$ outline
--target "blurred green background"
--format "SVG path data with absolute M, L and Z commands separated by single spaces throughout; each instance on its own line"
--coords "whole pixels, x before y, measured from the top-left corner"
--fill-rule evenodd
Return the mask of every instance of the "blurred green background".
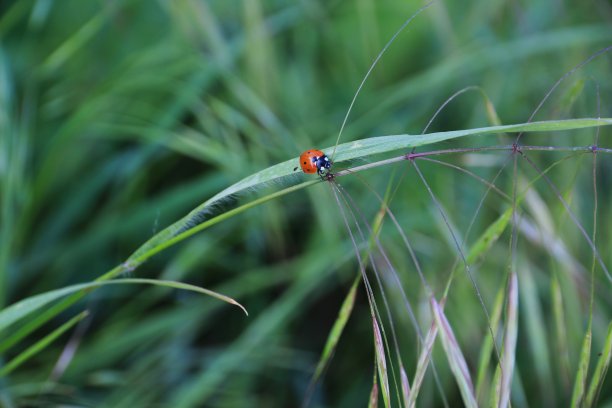
M 351 98 L 376 55 L 401 24 L 425 3 L 392 0 L 146 1 L 21 0 L 0 2 L 0 307 L 42 292 L 94 279 L 124 260 L 148 238 L 230 184 L 271 165 L 298 156 L 303 149 L 333 145 Z M 130 276 L 178 280 L 217 290 L 239 300 L 250 312 L 248 319 L 231 306 L 197 294 L 159 288 L 114 285 L 96 291 L 4 353 L 4 363 L 85 308 L 92 316 L 0 381 L 0 403 L 8 407 L 57 405 L 131 407 L 172 406 L 298 406 L 302 401 L 331 326 L 358 267 L 353 250 L 329 187 L 322 183 L 240 214 L 158 255 Z M 418 16 L 385 53 L 358 99 L 341 141 L 391 134 L 420 133 L 444 99 L 465 86 L 478 85 L 489 96 L 503 124 L 525 122 L 550 87 L 571 68 L 612 41 L 612 7 L 608 1 L 439 1 Z M 591 252 L 549 187 L 536 182 L 525 208 L 529 223 L 518 242 L 521 317 L 512 406 L 568 405 L 587 319 Z M 382 195 L 392 179 L 397 191 L 390 206 L 411 238 L 435 293 L 440 296 L 457 254 L 434 205 L 416 176 L 401 164 L 377 169 L 361 176 Z M 327 374 L 312 396 L 311 406 L 366 406 L 374 370 L 371 319 L 362 292 Z M 611 116 L 611 55 L 605 54 L 564 82 L 535 120 Z M 463 174 L 430 162 L 420 167 L 463 237 L 486 187 Z M 482 341 L 488 334 L 482 310 L 467 277 L 461 272 L 448 300 L 447 313 L 474 373 Z M 592 156 L 583 154 L 560 163 L 550 175 L 591 234 L 593 221 Z M 423 328 L 429 327 L 427 302 L 401 239 L 389 223 L 380 237 L 403 281 Z M 473 91 L 452 102 L 432 125 L 431 132 L 490 125 L 481 96 Z M 611 216 L 612 156 L 598 155 L 599 248 L 608 268 L 612 263 Z M 508 232 L 473 269 L 488 308 L 506 279 Z M 592 355 L 600 352 L 612 313 L 610 283 L 598 269 Z M 491 180 L 509 156 L 478 153 L 447 159 Z M 546 135 L 526 135 L 522 143 L 583 147 L 594 142 L 595 129 Z M 407 314 L 400 304 L 395 317 L 407 370 L 412 378 L 418 348 Z M 381 204 L 356 176 L 340 181 L 370 220 Z M 508 207 L 506 201 L 490 195 L 479 214 L 466 247 Z M 436 363 L 449 405 L 462 404 L 442 352 L 438 349 Z M 481 137 L 426 148 L 432 149 L 512 142 L 510 138 Z M 418 399 L 423 407 L 443 404 L 430 377 Z M 529 156 L 543 169 L 565 155 L 535 152 Z M 511 164 L 498 179 L 499 187 L 510 195 L 513 181 Z M 519 185 L 538 175 L 521 162 Z M 600 145 L 610 147 L 608 128 L 599 130 Z M 599 401 L 612 404 L 609 379 Z M 556 239 L 562 252 L 546 251 L 545 242 Z

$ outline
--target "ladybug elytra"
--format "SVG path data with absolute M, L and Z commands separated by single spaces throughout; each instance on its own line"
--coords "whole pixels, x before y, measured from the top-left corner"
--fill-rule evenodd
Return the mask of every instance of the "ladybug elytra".
M 311 174 L 316 173 L 323 177 L 327 171 L 328 172 L 331 167 L 333 163 L 332 162 L 325 153 L 319 150 L 312 149 L 306 151 L 301 154 L 299 159 L 301 168 L 304 173 Z M 298 169 L 296 167 L 294 170 Z

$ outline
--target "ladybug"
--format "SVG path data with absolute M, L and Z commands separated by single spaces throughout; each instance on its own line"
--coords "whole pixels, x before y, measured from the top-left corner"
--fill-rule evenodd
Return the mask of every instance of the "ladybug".
M 311 174 L 316 173 L 323 177 L 327 171 L 328 174 L 333 163 L 332 162 L 325 153 L 319 150 L 312 149 L 306 151 L 301 154 L 299 159 L 301 168 L 304 173 Z M 294 170 L 297 170 L 297 166 Z

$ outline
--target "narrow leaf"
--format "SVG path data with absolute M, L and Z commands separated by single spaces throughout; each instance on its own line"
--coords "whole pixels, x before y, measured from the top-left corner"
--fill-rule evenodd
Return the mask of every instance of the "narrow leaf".
M 315 370 L 311 383 L 312 384 L 317 382 L 331 358 L 353 309 L 355 301 L 357 288 L 361 278 L 358 274 L 344 300 L 336 320 L 330 332 L 325 346 L 320 359 Z
M 586 389 L 586 383 L 588 372 L 590 359 L 592 338 L 592 331 L 591 320 L 589 320 L 589 324 L 586 331 L 583 341 L 580 355 L 580 359 L 578 369 L 575 380 L 572 394 L 571 407 L 579 407 L 583 405 Z
M 120 279 L 109 281 L 78 284 L 47 292 L 24 299 L 0 311 L 0 332 L 10 325 L 56 300 L 68 295 L 79 291 L 86 290 L 108 285 L 135 284 L 148 284 L 192 291 L 207 295 L 237 306 L 241 308 L 246 314 L 246 309 L 234 299 L 207 289 L 192 285 L 180 282 L 148 279 L 140 279 L 133 278 L 129 279 Z
M 335 151 L 334 161 L 338 164 L 352 160 L 366 159 L 372 156 L 397 151 L 406 151 L 410 148 L 468 136 L 505 133 L 510 132 L 543 132 L 567 130 L 612 125 L 612 118 L 592 119 L 591 118 L 550 121 L 488 127 L 454 131 L 432 133 L 421 135 L 410 135 L 406 134 L 374 137 L 350 142 L 338 145 Z M 249 176 L 230 186 L 217 194 L 197 207 L 184 217 L 164 229 L 147 241 L 130 257 L 130 261 L 146 259 L 149 252 L 156 252 L 156 248 L 160 246 L 166 247 L 166 241 L 176 242 L 172 238 L 202 223 L 213 214 L 218 204 L 238 194 L 266 186 L 274 182 L 287 181 L 293 184 L 301 178 L 294 171 L 297 161 L 297 157 L 284 162 L 274 165 Z M 323 151 L 330 152 L 335 148 L 327 147 Z M 308 185 L 304 183 L 299 188 Z
M 83 311 L 37 342 L 18 355 L 1 368 L 0 369 L 0 377 L 7 375 L 26 361 L 44 349 L 56 339 L 83 319 L 88 316 L 88 311 Z
M 410 396 L 410 386 L 407 374 L 404 367 L 402 363 L 400 366 L 400 370 L 401 382 L 403 398 L 404 406 L 407 407 L 408 405 L 409 400 Z
M 377 321 L 373 319 L 373 324 L 375 343 L 375 349 L 378 374 L 381 386 L 383 398 L 384 403 L 386 408 L 390 408 L 390 396 L 388 378 L 387 368 L 386 363 L 385 351 L 381 334 Z
M 467 257 L 467 262 L 470 264 L 474 263 L 486 253 L 493 245 L 497 241 L 508 225 L 512 215 L 513 209 L 510 207 L 505 211 L 491 224 L 471 247 Z
M 378 406 L 378 385 L 376 371 L 374 371 L 373 381 L 368 404 L 368 408 L 377 408 Z
M 504 342 L 502 354 L 502 369 L 500 388 L 500 407 L 504 408 L 508 406 L 510 401 L 511 384 L 513 375 L 516 355 L 516 345 L 518 329 L 518 285 L 516 273 L 511 273 L 508 288 L 508 296 Z
M 423 380 L 431 359 L 431 355 L 433 348 L 434 342 L 437 336 L 438 330 L 438 326 L 434 320 L 431 325 L 426 337 L 419 357 L 410 395 L 406 406 L 410 408 L 415 407 L 416 403 L 416 399 L 418 396 Z
M 507 226 L 511 218 L 512 208 L 508 208 L 497 220 L 490 225 L 471 247 L 467 257 L 468 263 L 474 263 L 487 252 L 499 238 Z M 420 353 L 409 399 L 406 407 L 414 407 L 416 404 L 416 400 L 431 358 L 431 355 L 438 328 L 434 321 L 431 326 L 426 336 L 423 347 Z M 481 353 L 479 368 L 479 384 L 482 380 L 481 375 L 483 376 L 486 370 L 493 345 L 491 337 L 487 337 L 483 348 L 488 350 Z M 496 330 L 501 312 L 501 306 L 503 302 L 503 290 L 498 295 L 498 307 L 493 311 L 492 320 L 493 330 Z
M 475 396 L 472 382 L 466 362 L 452 329 L 444 314 L 442 309 L 435 299 L 431 298 L 430 302 L 435 320 L 440 330 L 440 338 L 452 372 L 459 387 L 465 406 L 469 408 L 476 408 L 477 404 Z
M 598 362 L 595 368 L 591 381 L 587 395 L 586 404 L 587 407 L 594 406 L 597 402 L 598 396 L 607 374 L 612 356 L 612 321 L 608 326 L 608 331 L 603 349 L 599 356 Z
M 481 394 L 485 388 L 485 379 L 486 379 L 493 349 L 494 339 L 490 336 L 486 336 L 480 352 L 476 389 L 476 394 L 478 398 L 487 398 Z M 491 315 L 491 328 L 493 333 L 497 333 L 501 318 L 505 296 L 505 290 L 504 286 L 500 286 L 496 296 L 494 306 Z

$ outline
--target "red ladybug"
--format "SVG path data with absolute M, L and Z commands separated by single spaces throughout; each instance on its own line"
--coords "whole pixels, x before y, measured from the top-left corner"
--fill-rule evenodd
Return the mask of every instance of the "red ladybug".
M 326 172 L 328 173 L 333 163 L 325 154 L 325 153 L 319 150 L 312 149 L 304 152 L 300 155 L 300 166 L 303 172 L 308 174 L 312 174 L 316 173 L 320 175 L 320 176 L 324 176 Z M 294 170 L 298 169 L 296 167 Z

